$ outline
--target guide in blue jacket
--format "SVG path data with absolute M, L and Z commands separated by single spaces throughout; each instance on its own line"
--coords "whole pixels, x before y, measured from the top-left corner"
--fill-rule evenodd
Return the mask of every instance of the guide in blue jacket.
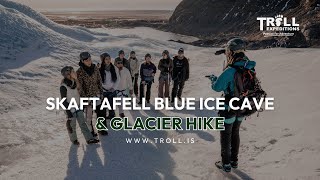
M 212 78 L 212 87 L 213 91 L 222 92 L 223 90 L 226 100 L 234 95 L 235 84 L 234 77 L 238 67 L 244 67 L 248 69 L 254 69 L 256 62 L 250 61 L 246 55 L 244 54 L 245 50 L 246 44 L 242 39 L 238 38 L 234 38 L 229 41 L 225 50 L 225 54 L 227 58 L 227 64 L 225 68 L 223 73 L 217 78 Z M 221 153 L 222 161 L 216 162 L 216 166 L 227 172 L 231 172 L 231 168 L 238 168 L 238 155 L 239 151 L 240 139 L 239 131 L 241 123 L 244 118 L 242 117 L 238 117 L 234 111 L 230 111 L 230 109 L 227 104 L 225 104 L 226 110 L 222 111 L 219 111 L 219 116 L 225 117 L 225 131 L 220 131 Z

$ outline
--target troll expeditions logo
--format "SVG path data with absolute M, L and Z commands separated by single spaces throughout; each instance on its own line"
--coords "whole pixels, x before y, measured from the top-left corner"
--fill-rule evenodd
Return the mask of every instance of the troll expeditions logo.
M 266 37 L 269 36 L 293 36 L 294 34 L 294 32 L 296 32 L 300 30 L 299 25 L 296 21 L 295 17 L 292 17 L 291 19 L 291 23 L 289 22 L 287 17 L 285 17 L 282 15 L 277 15 L 274 17 L 257 17 L 257 19 L 260 23 L 260 31 L 262 31 L 264 36 Z

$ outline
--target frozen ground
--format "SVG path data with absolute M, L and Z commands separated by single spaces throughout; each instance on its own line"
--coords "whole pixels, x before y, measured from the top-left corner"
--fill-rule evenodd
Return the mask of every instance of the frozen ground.
M 257 61 L 257 70 L 262 80 L 264 89 L 275 98 L 276 110 L 261 113 L 259 118 L 253 117 L 244 121 L 241 130 L 240 169 L 229 175 L 220 172 L 214 166 L 214 162 L 220 159 L 219 133 L 206 131 L 158 131 L 110 132 L 110 136 L 102 137 L 99 145 L 86 145 L 82 135 L 78 132 L 81 145 L 77 147 L 71 145 L 68 139 L 63 111 L 46 111 L 46 98 L 51 97 L 59 97 L 58 90 L 61 79 L 59 70 L 66 65 L 77 67 L 79 53 L 86 50 L 92 52 L 94 61 L 98 63 L 98 55 L 103 52 L 109 52 L 114 57 L 121 48 L 128 52 L 135 49 L 140 59 L 149 51 L 154 57 L 153 61 L 157 64 L 163 50 L 167 49 L 171 52 L 176 52 L 178 48 L 184 47 L 191 63 L 191 76 L 185 87 L 184 96 L 191 97 L 217 97 L 221 94 L 212 92 L 208 80 L 203 76 L 211 73 L 220 74 L 224 57 L 213 55 L 215 49 L 194 47 L 166 41 L 167 37 L 163 31 L 163 40 L 156 38 L 160 34 L 152 30 L 148 36 L 135 31 L 116 34 L 107 29 L 91 30 L 81 28 L 61 26 L 53 23 L 40 14 L 27 7 L 5 0 L 0 0 L 0 21 L 1 25 L 0 42 L 0 130 L 0 179 L 148 179 L 152 180 L 161 179 L 312 179 L 320 179 L 320 138 L 318 129 L 320 125 L 319 116 L 318 90 L 320 86 L 319 72 L 320 64 L 320 49 L 271 49 L 247 52 L 250 58 Z M 141 111 L 125 112 L 130 119 L 139 116 L 216 116 L 214 111 Z M 196 144 L 128 144 L 124 141 L 126 137 L 169 138 L 196 138 Z M 153 97 L 157 94 L 157 81 L 153 86 Z

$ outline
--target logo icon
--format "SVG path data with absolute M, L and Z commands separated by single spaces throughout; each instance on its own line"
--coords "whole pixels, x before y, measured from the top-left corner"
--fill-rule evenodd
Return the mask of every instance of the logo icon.
M 296 18 L 294 17 L 291 18 L 291 21 L 289 21 L 287 17 L 286 17 L 281 14 L 279 14 L 273 17 L 257 17 L 257 19 L 259 22 L 260 27 L 260 31 L 262 31 L 264 36 L 293 36 L 294 34 L 294 32 L 300 31 L 299 25 L 296 21 Z

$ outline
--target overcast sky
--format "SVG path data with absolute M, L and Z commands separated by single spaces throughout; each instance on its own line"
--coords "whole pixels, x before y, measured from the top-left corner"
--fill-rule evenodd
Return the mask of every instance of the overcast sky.
M 133 9 L 135 10 L 139 9 L 146 10 L 148 9 L 153 10 L 174 10 L 175 8 L 182 0 L 15 0 L 13 1 L 21 2 L 30 6 L 35 9 L 40 10 L 55 10 L 78 9 L 85 10 L 87 9 L 92 10 L 96 9 L 119 10 Z

